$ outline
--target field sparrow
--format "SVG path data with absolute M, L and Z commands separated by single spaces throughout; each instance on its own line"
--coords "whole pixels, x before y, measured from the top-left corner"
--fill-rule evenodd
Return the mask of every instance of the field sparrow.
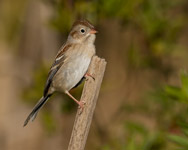
M 96 36 L 95 33 L 97 33 L 93 25 L 86 20 L 79 20 L 74 23 L 70 32 L 68 36 L 68 38 L 65 44 L 60 48 L 59 52 L 58 52 L 54 62 L 52 65 L 50 70 L 48 76 L 44 90 L 43 96 L 38 102 L 35 106 L 32 111 L 27 118 L 24 123 L 25 127 L 31 119 L 33 121 L 41 107 L 45 104 L 52 94 L 56 91 L 64 92 L 65 93 L 70 97 L 78 104 L 80 108 L 84 108 L 84 102 L 81 102 L 75 99 L 69 92 L 72 88 L 76 87 L 85 77 L 92 76 L 87 73 L 88 68 L 91 61 L 92 56 L 96 55 L 95 54 L 95 46 L 94 44 Z

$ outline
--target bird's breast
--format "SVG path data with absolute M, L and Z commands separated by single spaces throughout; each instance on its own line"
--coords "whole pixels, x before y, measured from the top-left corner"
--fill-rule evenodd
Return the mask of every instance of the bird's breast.
M 79 49 L 79 48 L 71 53 L 72 54 L 67 55 L 67 58 L 64 63 L 59 70 L 57 74 L 54 79 L 55 83 L 54 85 L 57 90 L 64 91 L 68 90 L 69 91 L 71 89 L 80 81 L 87 71 L 92 57 L 95 53 L 94 54 L 95 50 L 93 46 L 93 53 L 91 47 L 89 52 L 86 48 L 86 47 L 81 48 L 83 49 Z M 87 48 L 89 48 L 88 46 Z

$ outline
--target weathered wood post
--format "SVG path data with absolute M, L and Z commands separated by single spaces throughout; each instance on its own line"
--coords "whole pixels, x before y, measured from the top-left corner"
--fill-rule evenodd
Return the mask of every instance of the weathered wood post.
M 81 101 L 84 101 L 86 104 L 81 114 L 79 109 L 78 109 L 75 120 L 72 132 L 71 138 L 69 143 L 68 150 L 84 150 L 87 138 L 92 120 L 99 93 L 101 84 L 103 79 L 104 74 L 106 65 L 106 61 L 96 56 L 95 55 L 92 59 L 88 72 L 96 79 L 94 80 L 91 78 L 87 80 L 84 86 L 81 98 Z

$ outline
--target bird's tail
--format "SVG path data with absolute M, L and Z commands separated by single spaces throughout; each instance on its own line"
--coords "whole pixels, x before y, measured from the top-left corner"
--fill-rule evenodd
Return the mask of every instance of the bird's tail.
M 26 126 L 31 119 L 33 122 L 36 117 L 38 112 L 43 105 L 44 105 L 51 95 L 47 95 L 47 96 L 41 98 L 38 102 L 34 107 L 31 113 L 30 113 L 25 121 L 23 126 Z

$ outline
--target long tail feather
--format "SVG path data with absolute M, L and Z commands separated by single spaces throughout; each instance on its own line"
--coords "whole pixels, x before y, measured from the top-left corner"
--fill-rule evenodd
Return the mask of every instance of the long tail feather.
M 31 113 L 30 113 L 25 121 L 23 126 L 25 127 L 31 119 L 33 122 L 36 117 L 38 112 L 43 105 L 44 105 L 51 95 L 47 95 L 47 96 L 41 98 L 39 101 L 34 107 Z

